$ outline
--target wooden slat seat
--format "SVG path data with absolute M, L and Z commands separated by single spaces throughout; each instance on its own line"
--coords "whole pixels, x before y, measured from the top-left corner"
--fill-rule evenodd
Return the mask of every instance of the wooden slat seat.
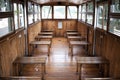
M 44 78 L 44 73 L 46 73 L 46 65 L 45 67 L 47 57 L 18 57 L 18 59 L 17 57 L 13 63 L 15 65 L 13 65 L 15 70 L 14 75 L 19 75 L 20 72 L 18 71 L 22 70 L 20 68 L 22 67 L 18 68 L 20 67 L 17 65 L 21 64 L 19 65 L 26 64 L 39 64 L 43 67 L 41 67 L 42 73 L 41 71 L 42 76 L 41 76 L 43 80 Z
M 51 42 L 53 37 L 52 35 L 39 35 L 35 37 L 36 40 L 47 39 L 49 39 Z
M 9 76 L 5 77 L 0 77 L 0 80 L 41 80 L 41 77 L 31 76 Z
M 78 67 L 79 69 L 79 80 L 81 80 L 81 71 L 83 64 L 89 64 L 94 65 L 92 64 L 96 65 L 94 64 L 104 65 L 104 71 L 103 75 L 104 73 L 104 77 L 107 77 L 109 72 L 109 61 L 106 59 L 102 57 L 77 57 L 76 60 L 77 65 L 77 69 L 76 72 L 78 72 Z

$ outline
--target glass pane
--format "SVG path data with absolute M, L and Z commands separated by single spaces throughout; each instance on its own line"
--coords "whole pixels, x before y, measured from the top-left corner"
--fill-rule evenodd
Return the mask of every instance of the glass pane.
M 23 5 L 21 4 L 19 4 L 19 23 L 20 27 L 24 27 L 24 14 Z
M 92 25 L 93 23 L 93 15 L 87 15 L 87 23 Z
M 98 7 L 97 20 L 97 27 L 102 28 L 103 20 L 102 22 L 103 18 L 103 5 L 99 5 Z
M 14 3 L 14 17 L 15 29 L 18 29 L 18 12 L 17 5 L 18 4 Z
M 40 6 L 38 4 L 37 9 L 38 10 L 37 17 L 38 15 L 38 20 L 40 20 Z
M 34 5 L 34 11 L 35 21 L 39 20 L 38 19 L 38 9 L 37 5 Z
M 0 12 L 7 12 L 11 11 L 11 5 L 9 4 L 11 4 L 10 1 L 11 0 L 0 0 Z
M 110 23 L 109 32 L 110 32 L 119 36 L 120 36 L 120 19 L 112 18 L 110 18 Z
M 120 13 L 120 0 L 112 0 L 111 11 L 111 12 L 116 13 Z
M 70 19 L 77 19 L 77 7 L 75 6 L 68 6 L 67 11 L 68 15 L 67 13 L 67 18 Z
M 79 20 L 81 20 L 81 4 L 79 7 Z
M 45 19 L 51 19 L 52 17 L 52 7 L 50 6 L 43 6 L 42 9 L 42 18 Z
M 86 5 L 85 3 L 82 7 L 82 12 L 86 12 Z
M 28 24 L 34 23 L 33 22 L 33 6 L 31 2 L 28 2 Z
M 0 26 L 1 24 L 0 29 L 0 37 L 5 35 L 12 31 L 11 24 L 12 21 L 11 18 L 0 18 Z
M 84 21 L 85 23 L 86 18 L 86 14 L 82 14 L 82 21 Z
M 88 3 L 87 8 L 87 12 L 93 12 L 93 2 L 89 2 L 91 3 Z
M 65 19 L 65 6 L 54 6 L 54 18 L 57 19 Z
M 103 18 L 103 29 L 106 30 L 107 30 L 107 26 L 108 16 L 108 4 L 104 4 L 104 11 L 103 15 L 104 13 Z

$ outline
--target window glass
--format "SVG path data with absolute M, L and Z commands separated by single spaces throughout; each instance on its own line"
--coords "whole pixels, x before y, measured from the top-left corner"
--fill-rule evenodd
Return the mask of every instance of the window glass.
M 79 20 L 81 20 L 81 4 L 79 7 Z
M 97 27 L 102 28 L 103 20 L 103 5 L 99 5 L 98 7 L 97 20 Z
M 43 6 L 42 9 L 42 18 L 45 19 L 51 19 L 52 17 L 52 7 L 50 6 Z
M 20 27 L 24 27 L 24 14 L 23 5 L 21 4 L 19 4 L 19 25 Z
M 83 4 L 82 9 L 82 21 L 84 21 L 85 23 L 86 17 L 86 4 Z
M 7 12 L 11 11 L 11 9 L 10 0 L 0 0 L 0 12 Z
M 93 2 L 89 2 L 91 3 L 88 3 L 87 8 L 87 12 L 93 12 Z
M 33 4 L 30 2 L 28 2 L 28 24 L 34 23 L 33 22 L 33 18 L 34 20 L 33 15 Z
M 40 16 L 41 18 L 40 13 L 40 6 L 38 4 L 37 8 L 38 12 L 37 17 L 38 15 L 38 20 L 40 20 Z
M 114 34 L 120 36 L 120 19 L 112 18 L 110 18 L 110 23 L 109 32 L 113 33 Z
M 112 0 L 111 11 L 111 12 L 116 13 L 120 13 L 120 0 Z
M 65 6 L 54 6 L 54 19 L 65 19 Z
M 85 23 L 86 18 L 86 14 L 82 13 L 82 21 L 84 21 Z
M 0 29 L 0 37 L 5 35 L 12 31 L 12 26 L 11 22 L 12 24 L 12 19 L 10 18 L 0 18 L 0 26 L 1 24 Z
M 103 29 L 106 30 L 107 30 L 107 26 L 108 16 L 108 4 L 104 4 L 104 8 L 103 19 Z
M 38 12 L 39 14 L 38 9 L 37 5 L 34 5 L 34 11 L 35 21 L 39 20 L 38 19 Z
M 82 8 L 82 12 L 86 12 L 86 4 L 83 4 Z
M 89 15 L 88 13 L 87 18 L 87 23 L 92 25 L 93 23 L 93 15 Z
M 68 6 L 67 11 L 67 18 L 70 19 L 77 19 L 77 7 L 75 6 Z
M 17 5 L 18 4 L 14 3 L 14 17 L 15 29 L 18 29 L 18 10 Z

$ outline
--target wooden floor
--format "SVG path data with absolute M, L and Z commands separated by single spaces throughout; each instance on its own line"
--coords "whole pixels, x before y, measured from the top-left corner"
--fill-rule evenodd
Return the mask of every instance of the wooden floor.
M 74 49 L 74 55 L 73 59 L 70 55 L 68 43 L 66 38 L 53 38 L 52 43 L 51 52 L 49 57 L 48 58 L 46 66 L 47 71 L 45 77 L 46 80 L 78 80 L 78 75 L 76 73 L 76 67 L 75 56 L 85 56 L 85 50 L 81 47 L 75 46 Z M 41 73 L 40 67 L 42 66 L 38 65 L 24 65 L 23 69 L 22 70 L 21 75 L 28 76 L 40 76 L 40 71 Z M 35 51 L 33 56 L 39 57 L 40 56 L 47 56 L 47 46 L 41 46 L 43 45 L 39 46 L 38 46 Z M 92 70 L 87 69 L 83 68 L 82 70 L 85 78 L 86 75 L 84 74 L 89 74 L 89 70 L 91 73 L 92 71 L 93 73 L 93 75 L 90 73 L 91 76 L 93 77 L 94 76 L 97 77 L 101 75 L 98 75 L 99 72 L 97 68 L 95 68 Z M 88 73 L 87 71 L 86 70 L 88 70 Z

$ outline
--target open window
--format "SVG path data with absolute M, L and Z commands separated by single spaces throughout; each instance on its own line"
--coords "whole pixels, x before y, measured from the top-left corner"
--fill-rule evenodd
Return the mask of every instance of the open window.
M 52 6 L 42 6 L 42 19 L 52 19 Z
M 68 6 L 67 9 L 67 19 L 77 19 L 77 6 Z

